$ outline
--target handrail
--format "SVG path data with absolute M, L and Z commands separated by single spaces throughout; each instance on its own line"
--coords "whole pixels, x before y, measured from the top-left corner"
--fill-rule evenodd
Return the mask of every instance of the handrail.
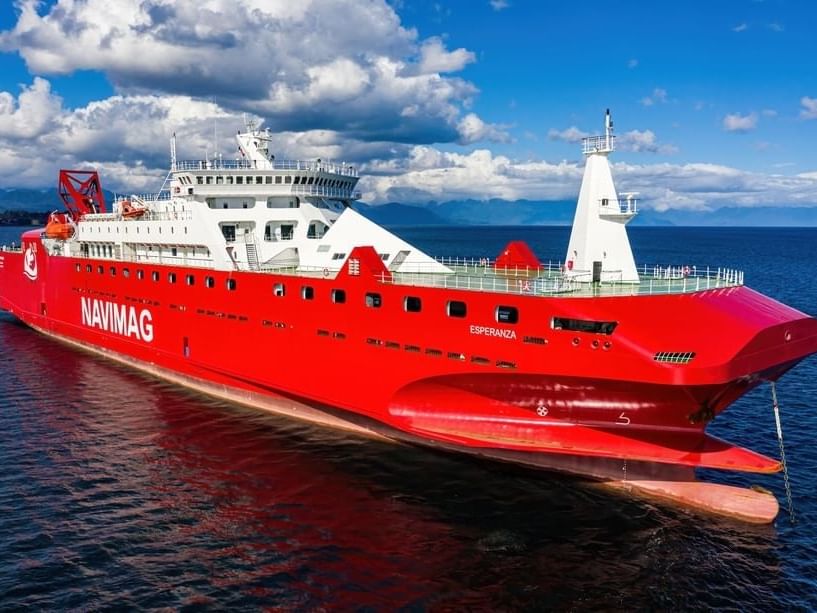
M 226 160 L 217 159 L 213 160 L 184 160 L 176 162 L 176 171 L 209 170 L 242 170 L 247 169 L 263 171 L 268 170 L 293 170 L 328 173 L 351 177 L 358 177 L 359 173 L 355 167 L 350 164 L 330 162 L 318 160 L 271 160 L 260 165 L 255 160 Z

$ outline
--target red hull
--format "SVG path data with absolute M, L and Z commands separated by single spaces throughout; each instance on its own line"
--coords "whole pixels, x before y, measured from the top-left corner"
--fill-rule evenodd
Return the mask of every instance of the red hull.
M 765 380 L 774 380 L 817 348 L 817 320 L 744 287 L 670 295 L 583 298 L 522 296 L 396 285 L 341 272 L 335 280 L 248 272 L 222 272 L 202 269 L 47 256 L 41 247 L 36 249 L 36 280 L 25 276 L 22 252 L 0 252 L 0 306 L 25 322 L 51 334 L 134 359 L 164 371 L 255 394 L 284 395 L 334 407 L 429 441 L 462 447 L 540 454 L 598 457 L 760 472 L 778 471 L 779 462 L 705 435 L 705 425 L 738 397 Z M 551 329 L 551 317 L 619 322 L 612 336 Z M 494 314 L 498 305 L 516 306 L 521 316 L 515 325 L 497 325 Z M 695 360 L 686 364 L 663 363 L 654 358 L 660 352 L 695 352 Z M 447 317 L 444 304 L 451 298 L 468 302 L 468 318 Z M 422 312 L 407 313 L 403 306 L 406 295 L 422 298 Z M 383 297 L 380 308 L 366 307 L 365 292 L 377 292 Z M 506 337 L 474 333 L 475 327 L 509 330 Z M 329 296 L 337 287 L 346 290 L 346 303 L 335 304 Z M 314 288 L 314 299 L 302 299 L 302 286 Z M 39 240 L 37 232 L 24 236 L 24 247 Z M 273 294 L 273 286 L 283 283 L 284 296 Z M 206 287 L 205 277 L 213 277 L 213 287 Z

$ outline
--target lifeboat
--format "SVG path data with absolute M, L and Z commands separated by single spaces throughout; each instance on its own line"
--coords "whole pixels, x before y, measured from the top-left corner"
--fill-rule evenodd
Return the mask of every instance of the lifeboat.
M 69 216 L 64 213 L 51 213 L 48 220 L 45 230 L 45 237 L 53 239 L 66 240 L 71 238 L 74 234 L 75 228 Z
M 131 201 L 127 200 L 122 200 L 120 207 L 121 215 L 126 219 L 133 219 L 138 218 L 144 215 L 146 209 L 134 205 Z

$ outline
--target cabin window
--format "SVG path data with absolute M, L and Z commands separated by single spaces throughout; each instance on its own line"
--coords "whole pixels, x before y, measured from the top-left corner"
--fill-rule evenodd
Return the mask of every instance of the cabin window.
M 382 299 L 380 293 L 366 293 L 365 298 L 365 303 L 367 307 L 374 308 L 380 308 L 382 304 Z
M 127 278 L 129 278 L 130 274 L 130 272 L 128 268 L 123 268 L 122 272 L 124 277 Z
M 89 265 L 86 265 L 86 272 L 90 273 L 91 271 L 92 273 L 92 267 L 89 263 Z
M 294 178 L 293 184 L 300 184 L 300 181 L 301 177 L 297 175 Z
M 153 271 L 151 275 L 151 277 L 154 282 L 158 282 L 160 276 L 158 271 Z
M 116 268 L 112 266 L 109 270 L 111 276 L 116 276 Z
M 206 179 L 206 183 L 207 185 L 211 185 L 213 182 L 213 177 L 211 176 L 207 176 Z
M 237 284 L 235 279 L 229 278 L 226 281 L 226 286 L 228 291 L 234 291 L 236 288 Z
M 332 260 L 341 260 L 345 259 L 346 255 L 345 253 L 334 253 L 332 257 Z
M 253 177 L 249 176 L 247 176 L 246 179 L 246 183 L 247 185 L 251 185 L 253 182 Z
M 215 282 L 213 277 L 211 276 L 206 276 L 205 279 L 205 286 L 208 288 L 212 288 L 215 286 Z
M 256 184 L 263 184 L 263 177 L 261 176 L 256 176 L 255 181 Z
M 518 310 L 516 307 L 508 306 L 498 306 L 496 309 L 495 318 L 498 323 L 515 324 L 518 322 Z
M 224 237 L 227 242 L 234 242 L 236 234 L 236 229 L 235 225 L 223 225 L 221 227 L 222 233 Z
M 100 274 L 104 274 L 104 267 L 100 265 L 99 267 L 98 265 L 98 273 Z
M 265 184 L 272 184 L 272 179 L 274 178 L 270 175 L 269 175 L 265 177 Z
M 171 250 L 171 255 L 176 258 L 178 251 L 176 247 L 172 247 Z M 173 228 L 170 229 L 173 230 Z
M 285 184 L 291 184 L 292 182 L 292 176 L 290 175 L 286 175 L 285 178 Z
M 176 284 L 177 277 L 175 272 L 169 272 L 168 275 L 168 282 L 172 284 Z
M 281 184 L 282 182 L 282 176 L 278 175 L 276 175 L 275 178 L 275 184 Z
M 76 272 L 80 272 L 81 270 L 81 265 L 78 263 L 76 263 L 75 266 L 75 270 Z
M 196 179 L 197 184 L 203 184 L 204 181 L 202 176 L 197 176 Z
M 422 302 L 419 297 L 411 296 L 406 296 L 404 299 L 404 310 L 407 312 L 420 312 L 422 308 Z
M 284 284 L 279 282 L 280 283 L 275 283 L 273 287 L 273 292 L 275 296 L 281 297 L 285 296 L 285 286 Z
M 447 315 L 450 317 L 464 318 L 467 313 L 467 308 L 465 303 L 460 301 L 448 301 L 447 306 Z
M 301 291 L 301 295 L 302 299 L 307 300 L 314 300 L 314 288 L 311 286 L 302 286 Z
M 218 176 L 216 176 L 216 184 L 220 184 L 219 185 L 224 183 L 224 177 L 220 175 Z
M 583 320 L 555 317 L 552 320 L 552 328 L 556 330 L 561 330 L 611 335 L 619 322 L 609 321 L 601 321 Z
M 189 274 L 187 275 L 186 276 L 186 284 L 189 286 L 193 286 L 195 283 L 195 279 L 194 275 L 190 274 Z
M 232 184 L 234 183 L 234 179 L 233 176 L 229 175 L 227 176 L 226 177 L 226 183 L 228 184 Z
M 137 279 L 139 280 L 143 280 L 144 278 L 144 270 L 139 269 L 138 271 L 137 269 Z
M 243 184 L 244 178 L 243 176 L 236 176 L 235 179 L 236 184 Z
M 346 302 L 346 294 L 345 290 L 339 289 L 332 289 L 331 294 L 332 302 L 334 303 L 341 304 Z

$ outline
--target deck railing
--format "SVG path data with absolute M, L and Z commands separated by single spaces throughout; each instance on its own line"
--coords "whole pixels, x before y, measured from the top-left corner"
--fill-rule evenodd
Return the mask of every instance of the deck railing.
M 288 170 L 318 172 L 323 172 L 345 176 L 354 177 L 359 177 L 357 169 L 353 166 L 348 164 L 317 160 L 271 160 L 266 164 L 259 166 L 255 161 L 247 160 L 226 160 L 217 159 L 213 160 L 185 160 L 176 162 L 176 171 L 238 170 Z

